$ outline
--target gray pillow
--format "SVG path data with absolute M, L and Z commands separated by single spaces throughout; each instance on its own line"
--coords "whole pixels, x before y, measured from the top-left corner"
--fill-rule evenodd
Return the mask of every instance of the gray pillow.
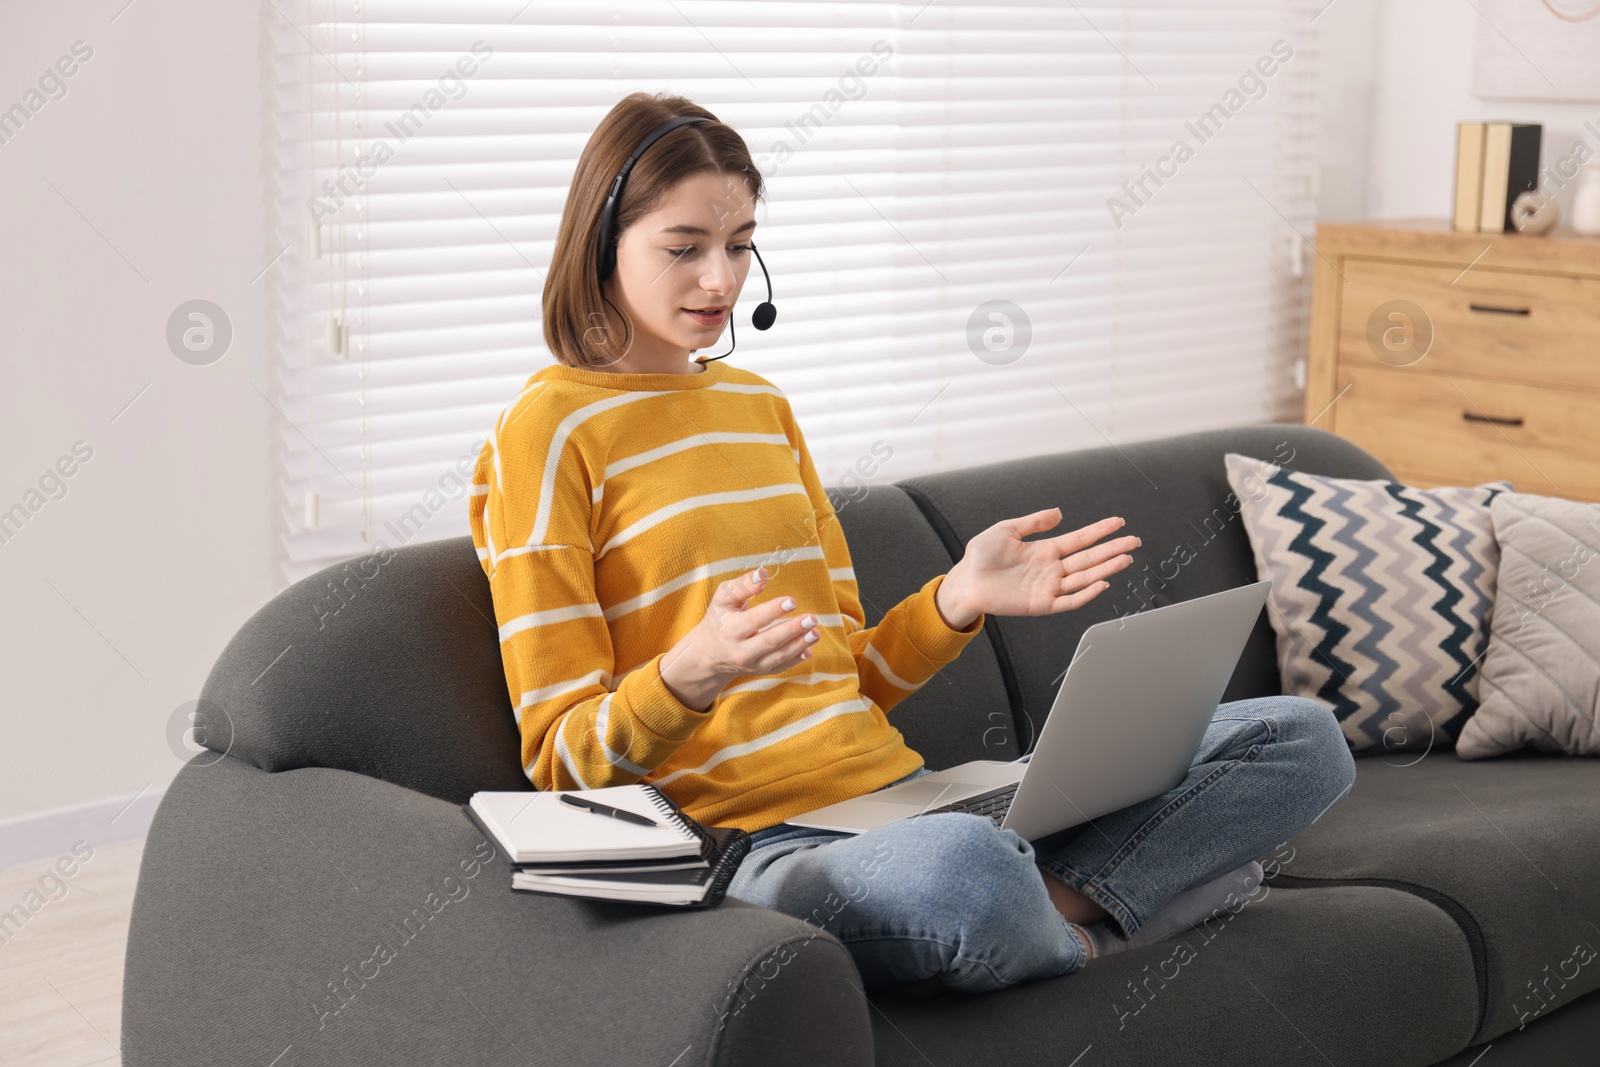
M 1487 649 L 1480 673 L 1480 706 L 1461 731 L 1455 751 L 1463 760 L 1495 756 L 1529 745 L 1546 752 L 1600 756 L 1600 559 L 1600 505 L 1519 492 L 1498 495 L 1490 504 L 1491 523 L 1501 550 L 1501 563 Z
M 1478 707 L 1478 664 L 1485 650 L 1499 558 L 1489 519 L 1489 500 L 1512 489 L 1510 481 L 1423 489 L 1384 479 L 1352 479 L 1310 475 L 1231 452 L 1224 456 L 1227 478 L 1238 499 L 1259 578 L 1272 583 L 1265 611 L 1276 636 L 1277 657 L 1284 693 L 1321 700 L 1330 706 L 1353 753 L 1424 754 L 1453 745 L 1463 724 Z

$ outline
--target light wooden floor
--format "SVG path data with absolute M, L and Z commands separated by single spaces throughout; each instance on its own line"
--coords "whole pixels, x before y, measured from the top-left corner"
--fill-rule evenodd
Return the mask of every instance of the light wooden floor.
M 0 1063 L 10 1067 L 79 1067 L 120 1065 L 120 1013 L 125 946 L 143 841 L 100 847 L 65 883 L 66 893 L 34 913 L 17 936 L 0 946 Z M 19 904 L 53 866 L 54 860 L 0 871 L 0 910 Z

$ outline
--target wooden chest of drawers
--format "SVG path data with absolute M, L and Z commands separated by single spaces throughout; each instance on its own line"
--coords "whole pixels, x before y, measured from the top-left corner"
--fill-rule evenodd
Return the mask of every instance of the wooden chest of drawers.
M 1399 220 L 1360 224 L 1323 224 L 1317 230 L 1304 421 L 1345 436 L 1379 458 L 1405 483 L 1425 487 L 1509 479 L 1517 491 L 1600 502 L 1600 241 L 1561 232 L 1545 237 L 1451 232 L 1445 220 Z

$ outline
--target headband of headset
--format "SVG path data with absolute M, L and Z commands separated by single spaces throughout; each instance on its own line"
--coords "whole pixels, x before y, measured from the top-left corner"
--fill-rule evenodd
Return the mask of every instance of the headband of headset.
M 645 151 L 661 137 L 683 124 L 714 121 L 704 116 L 686 115 L 676 117 L 660 125 L 643 139 L 620 170 L 613 182 L 602 211 L 597 242 L 597 259 L 599 280 L 603 282 L 611 277 L 615 270 L 616 256 L 613 232 L 623 190 L 632 168 Z

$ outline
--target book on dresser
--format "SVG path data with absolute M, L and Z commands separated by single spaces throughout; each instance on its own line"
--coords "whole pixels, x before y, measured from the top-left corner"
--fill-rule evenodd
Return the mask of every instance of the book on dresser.
M 1510 209 L 1521 192 L 1537 190 L 1542 133 L 1541 124 L 1492 122 L 1484 124 L 1480 200 L 1479 231 L 1487 233 L 1512 232 L 1514 228 Z
M 1458 232 L 1500 233 L 1514 231 L 1511 209 L 1520 193 L 1538 189 L 1542 126 L 1534 123 L 1489 122 L 1459 122 L 1457 128 L 1452 216 L 1452 229 Z
M 1457 127 L 1457 139 L 1455 169 L 1455 182 L 1452 217 L 1454 231 L 1477 232 L 1479 225 L 1483 200 L 1482 190 L 1484 167 L 1484 151 L 1486 124 L 1482 122 L 1460 122 Z
M 462 807 L 463 813 L 509 857 L 513 866 L 512 889 L 540 894 L 702 908 L 720 903 L 732 878 L 749 849 L 749 834 L 737 827 L 709 827 L 694 820 L 652 784 L 638 784 L 568 791 L 479 791 Z M 578 804 L 595 804 L 599 810 L 588 810 Z

